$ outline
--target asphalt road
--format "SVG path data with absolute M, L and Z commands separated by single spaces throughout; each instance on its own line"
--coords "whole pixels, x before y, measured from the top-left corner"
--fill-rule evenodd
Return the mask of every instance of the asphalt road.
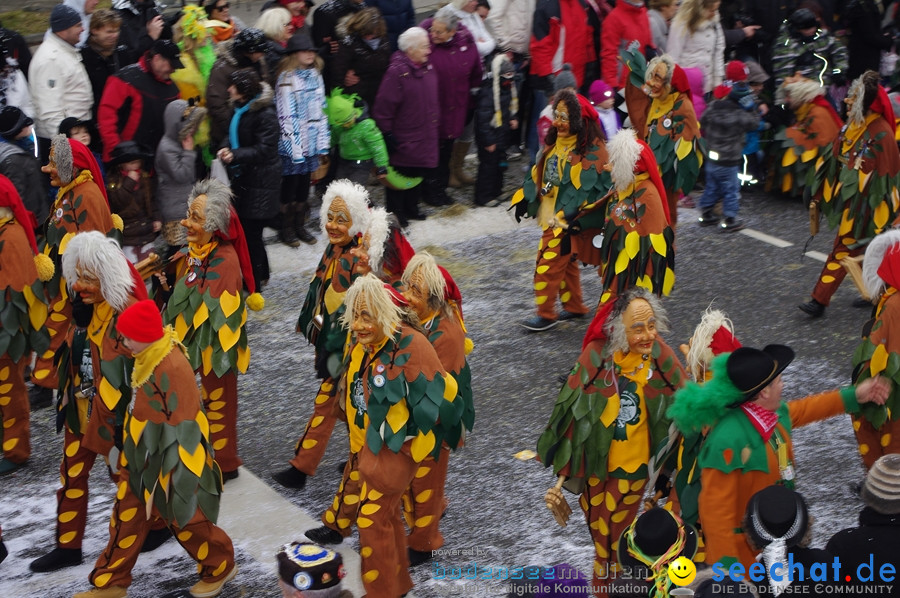
M 566 562 L 589 573 L 593 549 L 574 496 L 568 498 L 575 511 L 568 528 L 559 528 L 543 504 L 543 493 L 554 482 L 551 474 L 534 461 L 519 461 L 513 454 L 534 448 L 559 388 L 558 376 L 568 371 L 577 355 L 587 321 L 567 322 L 545 333 L 528 333 L 518 325 L 532 310 L 531 277 L 539 232 L 533 223 L 516 224 L 503 208 L 473 210 L 469 198 L 464 205 L 430 213 L 429 221 L 413 224 L 409 236 L 417 249 L 428 249 L 453 273 L 463 293 L 466 322 L 476 348 L 470 357 L 477 412 L 476 425 L 464 448 L 451 458 L 448 486 L 449 509 L 441 525 L 447 544 L 432 564 L 414 569 L 415 597 L 505 595 L 505 580 L 450 580 L 452 568 L 517 566 Z M 743 197 L 741 214 L 751 231 L 725 233 L 696 226 L 696 210 L 681 210 L 674 291 L 664 303 L 671 321 L 667 340 L 672 346 L 685 341 L 710 302 L 732 316 L 738 338 L 748 347 L 780 342 L 794 347 L 798 357 L 785 373 L 785 397 L 800 397 L 848 382 L 850 358 L 868 311 L 851 307 L 855 292 L 848 279 L 821 320 L 811 320 L 795 307 L 807 298 L 823 263 L 802 253 L 808 234 L 806 211 L 800 203 L 751 192 Z M 248 325 L 252 354 L 250 372 L 240 378 L 240 451 L 244 460 L 243 476 L 226 487 L 221 524 L 235 539 L 241 571 L 222 596 L 279 596 L 273 580 L 273 557 L 280 544 L 299 537 L 329 503 L 340 479 L 336 469 L 347 449 L 346 432 L 336 432 L 318 472 L 303 491 L 288 491 L 271 482 L 271 473 L 283 468 L 309 414 L 317 385 L 313 374 L 312 349 L 292 330 L 322 245 L 290 249 L 273 242 L 268 247 L 274 267 L 263 311 L 250 314 Z M 0 567 L 0 596 L 53 598 L 86 589 L 91 564 L 104 545 L 113 487 L 96 465 L 84 565 L 53 575 L 30 576 L 26 563 L 51 547 L 61 438 L 53 433 L 49 409 L 33 415 L 34 455 L 26 468 L 0 481 L 0 521 L 11 555 Z M 796 431 L 798 488 L 808 499 L 814 515 L 814 545 L 820 548 L 835 531 L 854 524 L 861 502 L 846 488 L 864 475 L 846 415 Z M 174 542 L 139 559 L 130 597 L 173 595 L 194 582 L 192 563 Z M 348 555 L 349 585 L 359 588 L 352 552 L 358 548 L 356 534 L 341 547 Z M 581 271 L 586 300 L 599 297 L 599 281 L 592 270 Z M 823 231 L 807 249 L 827 254 L 834 237 Z M 756 232 L 772 237 L 761 241 Z

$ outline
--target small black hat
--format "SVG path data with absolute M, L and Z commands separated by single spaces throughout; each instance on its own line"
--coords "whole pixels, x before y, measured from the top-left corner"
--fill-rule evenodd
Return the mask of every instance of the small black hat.
M 748 347 L 741 347 L 732 352 L 728 358 L 726 364 L 727 376 L 737 390 L 742 393 L 743 397 L 731 406 L 736 406 L 752 398 L 770 383 L 790 364 L 794 357 L 794 352 L 790 347 L 782 345 L 768 345 L 761 350 Z
M 163 39 L 158 39 L 152 45 L 149 52 L 149 56 L 160 55 L 167 59 L 170 63 L 173 69 L 177 70 L 184 68 L 184 64 L 180 61 L 180 50 L 176 43 L 171 40 Z
M 818 27 L 818 20 L 815 14 L 810 10 L 806 8 L 799 8 L 791 14 L 790 19 L 789 19 L 792 26 L 797 30 L 807 29 L 813 27 Z
M 0 136 L 8 140 L 12 140 L 26 127 L 33 124 L 35 122 L 17 107 L 11 106 L 5 106 L 0 112 Z
M 58 129 L 58 133 L 63 134 L 69 137 L 72 129 L 76 127 L 85 127 L 90 129 L 92 124 L 91 121 L 85 120 L 81 120 L 76 117 L 67 117 L 61 121 Z
M 58 4 L 52 8 L 49 22 L 51 31 L 57 33 L 70 28 L 82 22 L 81 15 L 73 8 L 64 4 Z
M 299 32 L 292 35 L 288 41 L 285 48 L 285 53 L 288 54 L 301 51 L 317 51 L 310 37 L 305 33 Z
M 746 509 L 744 531 L 755 546 L 763 548 L 778 538 L 783 538 L 787 547 L 796 546 L 806 535 L 809 524 L 808 510 L 804 499 L 800 494 L 782 485 L 773 485 L 758 492 L 751 497 Z
M 251 68 L 245 68 L 233 72 L 229 77 L 229 83 L 235 87 L 237 91 L 245 100 L 249 100 L 260 94 L 262 89 L 260 78 L 257 72 Z
M 265 52 L 267 48 L 267 39 L 264 33 L 260 29 L 252 28 L 248 28 L 242 30 L 235 35 L 232 47 L 236 52 L 246 54 Z
M 113 166 L 136 160 L 145 160 L 150 157 L 147 151 L 141 145 L 134 141 L 123 141 L 116 145 L 112 151 L 110 164 Z
M 684 543 L 681 551 L 672 560 L 678 556 L 684 556 L 691 559 L 695 556 L 698 544 L 697 533 L 693 526 L 683 523 L 671 512 L 659 507 L 654 507 L 638 517 L 632 526 L 624 531 L 618 543 L 618 562 L 624 566 L 649 568 L 649 565 L 640 561 L 631 551 L 631 544 L 644 555 L 654 561 L 668 552 L 677 541 L 680 527 L 684 528 Z
M 341 554 L 334 551 L 312 543 L 292 542 L 283 546 L 276 556 L 278 565 L 279 577 L 286 583 L 303 592 L 314 592 L 337 587 L 345 575 Z

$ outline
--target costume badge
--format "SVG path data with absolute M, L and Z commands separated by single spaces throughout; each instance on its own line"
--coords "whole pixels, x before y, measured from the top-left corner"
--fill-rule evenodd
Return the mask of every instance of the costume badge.
M 671 128 L 672 124 L 672 120 L 669 118 L 665 118 L 662 123 L 664 127 L 664 128 L 668 129 Z
M 195 271 L 191 271 L 186 280 L 188 282 L 186 283 L 191 283 L 195 281 L 197 277 L 197 275 Z
M 466 52 L 468 48 L 469 47 L 465 46 L 466 45 L 462 46 L 460 51 L 462 52 Z
M 640 419 L 640 399 L 636 393 L 637 389 L 637 385 L 632 381 L 620 375 L 619 384 L 621 390 L 619 394 L 619 412 L 615 423 L 615 427 L 613 437 L 616 440 L 628 440 L 627 429 L 627 425 L 636 425 Z
M 373 384 L 377 387 L 382 388 L 385 384 L 385 379 L 383 375 L 379 374 L 380 375 L 376 375 L 373 379 Z
M 311 576 L 307 573 L 303 572 L 299 572 L 294 576 L 293 581 L 294 585 L 297 589 L 304 590 L 309 589 L 312 585 L 312 580 Z
M 62 208 L 57 208 L 56 212 L 55 213 L 55 219 L 58 220 L 62 219 L 63 215 L 64 212 Z
M 385 368 L 386 367 L 382 364 L 378 364 L 375 368 L 376 373 L 380 374 L 384 372 Z
M 47 81 L 48 87 L 53 88 L 55 87 L 55 79 L 51 79 Z
M 599 249 L 602 248 L 603 243 L 604 239 L 604 235 L 602 234 L 596 234 L 592 239 L 592 244 L 595 248 Z

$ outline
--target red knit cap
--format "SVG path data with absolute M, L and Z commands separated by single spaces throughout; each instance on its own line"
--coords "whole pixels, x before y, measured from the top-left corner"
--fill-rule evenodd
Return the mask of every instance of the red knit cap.
M 725 79 L 734 82 L 746 81 L 749 73 L 748 69 L 744 63 L 740 61 L 734 60 L 728 63 L 726 67 L 726 74 Z
M 151 300 L 142 300 L 133 304 L 124 310 L 117 319 L 116 328 L 121 335 L 132 340 L 143 343 L 152 343 L 162 338 L 164 333 L 162 319 L 158 308 L 155 302 Z

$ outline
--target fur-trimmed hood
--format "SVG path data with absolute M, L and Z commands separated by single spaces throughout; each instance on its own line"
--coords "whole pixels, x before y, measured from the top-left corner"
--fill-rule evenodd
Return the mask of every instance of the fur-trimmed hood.
M 164 135 L 168 138 L 180 142 L 188 136 L 193 135 L 200 123 L 206 116 L 207 112 L 206 108 L 199 106 L 191 107 L 188 113 L 189 103 L 187 100 L 177 99 L 168 104 L 164 112 Z

